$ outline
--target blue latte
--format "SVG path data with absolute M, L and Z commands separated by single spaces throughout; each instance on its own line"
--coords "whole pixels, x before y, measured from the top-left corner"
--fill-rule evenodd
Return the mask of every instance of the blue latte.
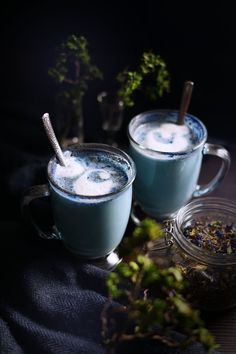
M 58 164 L 55 158 L 51 160 L 48 166 L 48 173 L 51 190 L 52 208 L 57 230 L 66 247 L 77 255 L 90 259 L 104 257 L 114 250 L 120 243 L 124 234 L 129 218 L 132 199 L 132 183 L 135 177 L 135 167 L 133 161 L 127 154 L 120 150 L 106 145 L 98 144 L 85 144 L 70 149 L 64 153 L 67 167 L 63 167 Z
M 190 199 L 196 189 L 202 161 L 202 150 L 207 136 L 205 127 L 198 119 L 190 115 L 186 115 L 184 127 L 177 125 L 178 112 L 174 111 L 152 111 L 143 113 L 133 118 L 129 125 L 130 153 L 136 165 L 137 171 L 137 176 L 134 185 L 134 194 L 137 201 L 146 213 L 159 219 L 168 217 L 174 213 Z
M 192 132 L 187 125 L 178 125 L 174 123 L 170 122 L 165 122 L 150 121 L 152 122 L 145 123 L 141 125 L 135 130 L 133 139 L 140 145 L 147 148 L 155 151 L 166 152 L 181 152 L 189 150 L 192 148 L 193 139 L 192 136 Z
M 117 160 L 116 156 L 99 151 L 94 152 L 82 151 L 76 150 L 78 151 L 66 151 L 64 155 L 66 167 L 57 164 L 54 171 L 54 179 L 57 185 L 69 192 L 77 195 L 90 196 L 106 195 L 107 194 L 116 192 L 122 188 L 127 183 L 130 167 L 125 160 Z

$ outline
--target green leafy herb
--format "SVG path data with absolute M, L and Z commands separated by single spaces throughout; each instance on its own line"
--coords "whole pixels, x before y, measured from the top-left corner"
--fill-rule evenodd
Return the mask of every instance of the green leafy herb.
M 92 64 L 90 54 L 88 48 L 88 43 L 85 37 L 81 36 L 71 35 L 56 49 L 57 56 L 55 66 L 50 68 L 48 72 L 51 77 L 60 85 L 60 95 L 59 93 L 60 102 L 66 109 L 68 115 L 72 121 L 68 122 L 67 130 L 73 130 L 73 134 L 81 134 L 83 133 L 78 131 L 83 129 L 82 99 L 88 87 L 88 82 L 94 79 L 102 79 L 103 76 L 101 72 L 96 66 Z
M 86 39 L 82 36 L 70 35 L 65 42 L 62 43 L 57 49 L 57 57 L 56 61 L 55 66 L 49 69 L 49 75 L 53 77 L 57 83 L 64 83 L 69 85 L 64 93 L 65 93 L 67 98 L 71 97 L 73 103 L 76 103 L 77 97 L 83 96 L 86 91 L 88 87 L 88 81 L 95 79 L 101 79 L 102 75 L 101 71 L 94 65 L 91 62 L 90 55 L 88 49 L 88 43 Z
M 184 280 L 180 269 L 176 267 L 163 268 L 158 265 L 158 259 L 150 259 L 149 252 L 153 246 L 154 242 L 164 236 L 161 227 L 153 220 L 149 219 L 145 219 L 134 231 L 132 236 L 124 239 L 121 249 L 123 260 L 114 271 L 110 273 L 107 280 L 107 284 L 109 295 L 111 302 L 106 305 L 102 314 L 103 332 L 104 341 L 107 345 L 111 353 L 115 353 L 116 344 L 136 339 L 149 339 L 155 341 L 159 341 L 170 346 L 185 346 L 190 344 L 197 340 L 210 352 L 217 347 L 213 337 L 205 327 L 198 310 L 193 309 L 190 304 L 185 298 L 185 292 L 189 285 Z M 174 331 L 178 331 L 185 335 L 185 340 L 178 340 L 172 335 Z M 119 300 L 121 304 L 112 304 L 113 299 Z
M 117 75 L 117 80 L 120 86 L 118 92 L 118 96 L 123 100 L 125 107 L 130 107 L 134 105 L 134 93 L 138 90 L 144 92 L 148 98 L 154 101 L 163 95 L 164 92 L 168 92 L 170 84 L 169 78 L 169 74 L 167 69 L 166 64 L 160 56 L 155 54 L 151 52 L 144 52 L 142 56 L 139 64 L 137 70 L 133 71 L 130 71 L 126 69 L 121 72 Z

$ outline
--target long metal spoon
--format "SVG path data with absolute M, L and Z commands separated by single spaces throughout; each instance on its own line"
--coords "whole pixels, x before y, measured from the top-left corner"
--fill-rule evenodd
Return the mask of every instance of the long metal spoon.
M 57 158 L 59 162 L 62 166 L 66 166 L 66 164 L 63 153 L 56 137 L 52 126 L 51 123 L 50 118 L 48 113 L 45 113 L 42 117 L 43 124 L 47 135 L 55 152 Z
M 184 85 L 181 102 L 178 118 L 177 122 L 179 125 L 183 125 L 184 123 L 184 119 L 185 115 L 188 110 L 190 101 L 192 94 L 194 83 L 191 81 L 186 81 Z

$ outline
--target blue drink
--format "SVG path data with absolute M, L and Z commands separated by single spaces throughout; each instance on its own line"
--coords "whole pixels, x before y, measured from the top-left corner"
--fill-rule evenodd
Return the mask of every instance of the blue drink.
M 134 160 L 137 170 L 137 176 L 134 185 L 134 196 L 144 212 L 159 219 L 170 217 L 175 213 L 193 196 L 198 196 L 206 194 L 212 191 L 218 184 L 227 171 L 229 164 L 229 157 L 227 151 L 221 147 L 206 143 L 207 135 L 207 131 L 203 123 L 198 118 L 186 113 L 184 126 L 177 125 L 178 111 L 159 110 L 142 113 L 131 120 L 128 131 L 130 143 L 130 153 Z M 201 187 L 197 184 L 202 162 L 202 156 L 207 153 L 218 156 L 223 159 L 223 164 L 221 169 L 215 178 L 206 187 Z M 224 150 L 225 157 L 220 154 Z
M 90 258 L 97 258 L 105 256 L 114 250 L 120 243 L 124 234 L 128 221 L 130 213 L 132 198 L 132 183 L 135 177 L 135 167 L 133 162 L 129 156 L 120 150 L 112 147 L 100 144 L 84 144 L 79 147 L 74 147 L 64 153 L 67 163 L 67 167 L 59 166 L 55 158 L 50 161 L 48 167 L 48 174 L 51 192 L 52 206 L 56 228 L 66 247 L 73 252 L 83 257 Z

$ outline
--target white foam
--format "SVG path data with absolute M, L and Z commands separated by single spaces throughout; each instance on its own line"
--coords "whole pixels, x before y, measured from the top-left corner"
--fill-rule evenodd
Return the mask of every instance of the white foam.
M 57 163 L 54 172 L 54 177 L 56 182 L 61 188 L 78 195 L 91 196 L 97 196 L 109 194 L 118 190 L 126 183 L 127 179 L 126 169 L 123 169 L 124 166 L 116 161 L 111 157 L 107 157 L 102 153 L 96 153 L 89 155 L 83 152 L 76 156 L 67 150 L 64 154 L 66 164 L 65 168 Z
M 99 177 L 104 180 L 109 179 L 111 176 L 111 174 L 107 171 L 99 171 Z
M 146 124 L 139 127 L 135 133 L 135 140 L 143 146 L 156 151 L 165 152 L 182 152 L 187 150 L 191 145 L 191 133 L 189 128 L 185 125 L 179 125 L 172 123 L 163 123 L 159 125 L 155 122 L 153 123 Z
M 95 170 L 90 169 L 77 178 L 73 185 L 74 190 L 76 194 L 84 195 L 87 196 L 104 195 L 109 193 L 114 185 L 113 181 L 111 180 L 111 176 L 109 172 L 107 171 L 100 171 L 95 169 Z M 95 173 L 99 176 L 100 180 L 99 182 L 94 181 L 89 179 L 91 175 L 91 173 Z
M 58 164 L 57 165 L 55 175 L 60 178 L 61 177 L 69 177 L 73 178 L 82 174 L 85 170 L 84 166 L 83 165 L 79 160 L 74 157 L 71 156 L 71 152 L 67 151 L 64 154 L 64 155 L 66 166 L 62 166 Z

